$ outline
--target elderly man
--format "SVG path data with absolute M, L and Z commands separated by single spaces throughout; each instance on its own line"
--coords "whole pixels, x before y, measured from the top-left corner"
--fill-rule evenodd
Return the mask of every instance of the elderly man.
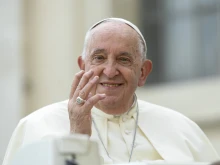
M 152 62 L 146 59 L 146 43 L 141 33 L 137 27 L 127 20 L 115 18 L 108 18 L 97 23 L 90 28 L 86 35 L 83 53 L 78 59 L 78 64 L 81 71 L 75 75 L 70 94 L 69 100 L 51 105 L 43 108 L 31 114 L 20 121 L 12 136 L 4 161 L 4 165 L 11 159 L 18 148 L 26 144 L 43 138 L 52 135 L 60 135 L 70 133 L 87 134 L 92 139 L 96 139 L 100 146 L 100 154 L 105 164 L 138 161 L 161 161 L 184 162 L 204 161 L 207 162 L 218 160 L 219 157 L 207 138 L 198 126 L 191 120 L 175 111 L 137 99 L 135 92 L 136 88 L 144 85 L 146 80 L 152 69 Z

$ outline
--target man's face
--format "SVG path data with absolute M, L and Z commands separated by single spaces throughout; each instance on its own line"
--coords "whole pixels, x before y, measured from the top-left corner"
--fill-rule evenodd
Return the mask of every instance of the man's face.
M 142 76 L 142 69 L 143 63 L 140 52 L 138 43 L 138 35 L 132 28 L 125 24 L 112 22 L 104 23 L 92 30 L 92 34 L 88 42 L 86 56 L 83 62 L 85 71 L 93 70 L 95 75 L 99 76 L 99 82 L 95 88 L 94 88 L 92 93 L 106 93 L 106 98 L 102 100 L 97 103 L 96 107 L 102 109 L 108 109 L 111 114 L 111 110 L 120 109 L 122 110 L 113 111 L 116 115 L 122 113 L 126 110 L 132 105 L 134 93 L 137 87 L 137 86 L 141 86 L 144 84 Z

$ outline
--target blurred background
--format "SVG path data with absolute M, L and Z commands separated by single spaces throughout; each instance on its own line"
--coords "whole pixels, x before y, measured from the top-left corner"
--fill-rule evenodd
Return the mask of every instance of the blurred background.
M 79 71 L 76 60 L 81 53 L 85 34 L 88 28 L 94 23 L 102 18 L 111 17 L 121 17 L 129 20 L 138 26 L 145 36 L 148 47 L 148 58 L 153 61 L 153 69 L 152 73 L 149 77 L 145 87 L 138 89 L 137 94 L 141 99 L 164 106 L 171 108 L 184 114 L 196 122 L 203 130 L 209 138 L 220 155 L 220 0 L 183 0 L 179 1 L 173 0 L 92 0 L 4 0 L 0 0 L 0 104 L 1 108 L 0 123 L 0 162 L 2 162 L 8 142 L 13 131 L 18 122 L 21 118 L 42 107 L 49 104 L 67 99 L 74 74 Z

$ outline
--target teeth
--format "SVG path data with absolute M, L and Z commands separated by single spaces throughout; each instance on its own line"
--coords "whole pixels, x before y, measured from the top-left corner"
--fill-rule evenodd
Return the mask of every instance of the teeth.
M 110 87 L 116 87 L 120 85 L 118 84 L 102 84 L 103 86 Z

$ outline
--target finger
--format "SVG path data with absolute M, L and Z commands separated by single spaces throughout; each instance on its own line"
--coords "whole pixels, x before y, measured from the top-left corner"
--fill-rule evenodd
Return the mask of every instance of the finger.
M 88 96 L 87 95 L 87 100 L 93 96 L 94 95 L 90 92 Z
M 84 105 L 85 109 L 89 112 L 96 103 L 101 100 L 105 99 L 106 95 L 107 94 L 97 94 L 91 97 L 86 101 Z
M 84 87 L 83 89 L 79 91 L 79 97 L 85 99 L 87 98 L 92 89 L 97 83 L 99 79 L 99 78 L 100 77 L 96 76 L 94 77 L 90 80 L 89 81 Z
M 69 95 L 69 99 L 71 99 L 72 98 L 75 91 L 82 77 L 85 72 L 86 71 L 82 70 L 81 71 L 75 74 L 74 79 L 71 86 L 71 90 Z
M 93 71 L 91 70 L 85 73 L 84 74 L 81 79 L 80 82 L 79 82 L 75 92 L 74 93 L 73 97 L 75 100 L 77 96 L 78 98 L 79 94 L 79 93 L 84 87 L 88 82 L 89 80 L 93 75 Z M 87 99 L 85 97 L 81 97 L 83 99 Z

